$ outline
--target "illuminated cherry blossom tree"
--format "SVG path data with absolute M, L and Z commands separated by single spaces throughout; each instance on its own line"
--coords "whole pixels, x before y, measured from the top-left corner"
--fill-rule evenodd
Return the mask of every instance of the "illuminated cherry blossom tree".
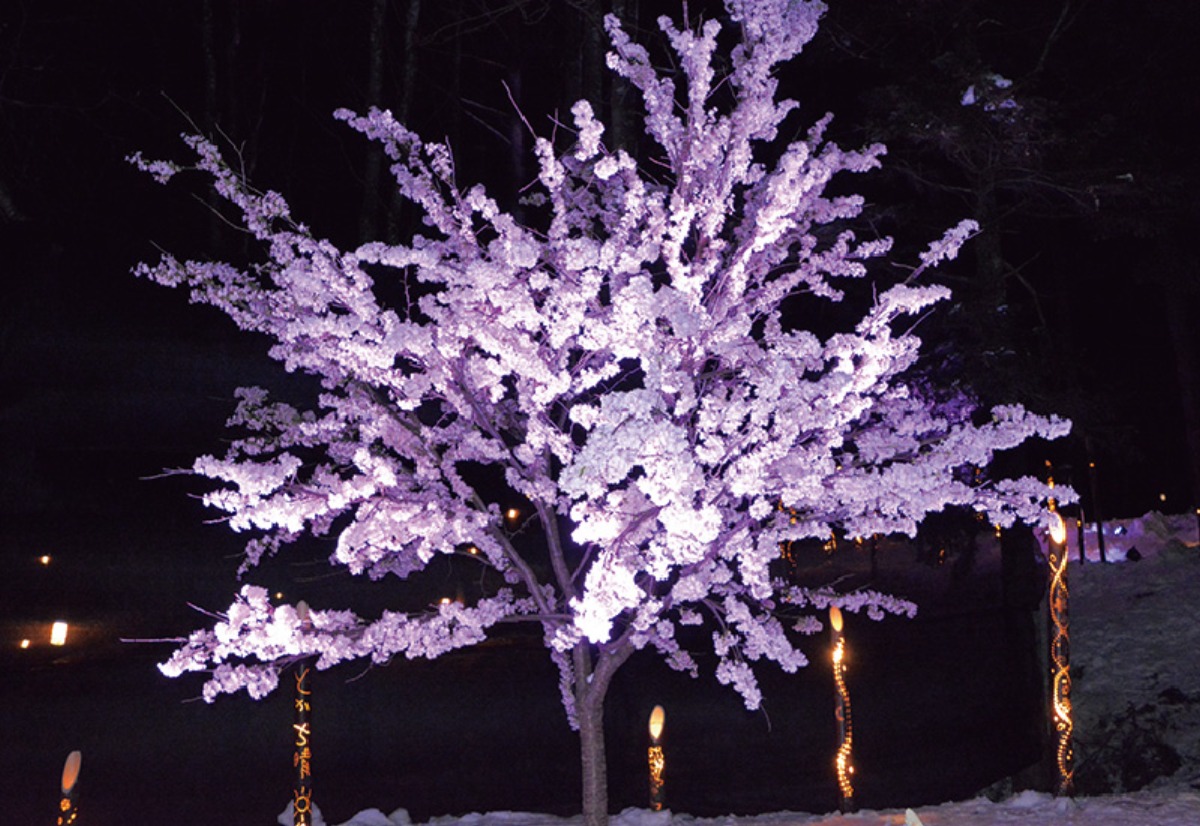
M 822 138 L 829 117 L 814 123 L 803 140 L 779 146 L 778 129 L 797 104 L 776 99 L 775 67 L 796 55 L 814 34 L 823 6 L 806 0 L 726 0 L 741 37 L 717 77 L 718 22 L 690 31 L 659 21 L 679 64 L 677 77 L 662 73 L 611 17 L 611 67 L 644 95 L 646 132 L 658 147 L 646 171 L 626 152 L 609 152 L 589 103 L 576 103 L 571 148 L 537 141 L 538 183 L 522 225 L 478 186 L 460 186 L 448 147 L 424 142 L 384 111 L 335 115 L 384 147 L 399 191 L 425 213 L 425 229 L 404 244 L 340 249 L 293 218 L 279 193 L 254 191 L 203 137 L 186 138 L 198 161 L 267 252 L 253 269 L 165 258 L 139 273 L 225 311 L 240 327 L 268 335 L 283 366 L 318 377 L 323 390 L 313 409 L 301 410 L 245 388 L 231 422 L 240 432 L 225 456 L 201 456 L 193 471 L 223 483 L 205 499 L 249 535 L 246 569 L 307 533 L 337 539 L 330 563 L 371 578 L 405 580 L 440 555 L 471 553 L 496 572 L 496 586 L 476 601 L 363 617 L 342 610 L 314 610 L 307 630 L 289 605 L 272 606 L 264 589 L 247 585 L 213 627 L 194 632 L 161 668 L 170 675 L 206 670 L 205 698 L 242 689 L 259 698 L 276 687 L 281 664 L 316 655 L 320 669 L 355 658 L 430 657 L 482 641 L 495 624 L 516 618 L 541 624 L 569 719 L 581 734 L 585 820 L 591 826 L 607 820 L 602 704 L 612 676 L 635 650 L 651 647 L 675 669 L 697 673 L 697 663 L 678 641 L 680 627 L 711 623 L 717 675 L 755 709 L 761 700 L 751 664 L 769 659 L 790 673 L 806 664 L 798 636 L 821 628 L 814 615 L 825 607 L 912 614 L 913 605 L 881 594 L 795 587 L 773 578 L 771 564 L 789 539 L 914 531 L 924 515 L 950 505 L 969 505 L 1001 524 L 1038 519 L 1049 491 L 1034 479 L 979 481 L 971 470 L 1034 435 L 1060 437 L 1068 425 L 1009 406 L 986 413 L 936 402 L 909 375 L 919 352 L 910 319 L 948 295 L 943 287 L 922 285 L 922 272 L 953 255 L 975 227 L 957 225 L 906 270 L 888 261 L 889 239 L 859 238 L 845 226 L 863 207 L 860 197 L 824 194 L 833 175 L 876 168 L 884 147 L 847 151 Z M 822 338 L 805 327 L 806 309 L 841 300 L 846 282 L 866 278 L 871 260 L 876 292 L 855 326 Z M 528 501 L 532 521 L 518 542 L 499 504 L 514 493 Z M 134 162 L 163 181 L 183 167 L 135 156 Z M 479 484 L 479 467 L 502 471 L 504 491 Z

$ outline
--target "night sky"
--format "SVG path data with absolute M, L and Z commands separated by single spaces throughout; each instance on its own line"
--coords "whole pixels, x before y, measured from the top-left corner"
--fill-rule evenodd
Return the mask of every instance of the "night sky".
M 239 541 L 205 515 L 193 496 L 204 488 L 186 477 L 149 478 L 220 447 L 235 387 L 255 383 L 302 395 L 304 380 L 283 376 L 265 356 L 266 345 L 180 293 L 137 281 L 129 270 L 164 249 L 183 256 L 244 259 L 253 252 L 209 210 L 202 181 L 193 175 L 162 188 L 123 160 L 132 152 L 184 160 L 180 132 L 213 131 L 236 150 L 256 185 L 281 190 L 315 231 L 343 244 L 412 227 L 412 210 L 395 209 L 384 189 L 368 190 L 366 142 L 330 116 L 339 105 L 362 109 L 371 101 L 405 112 L 418 133 L 452 140 L 462 184 L 483 181 L 508 203 L 533 174 L 502 79 L 534 127 L 545 132 L 579 95 L 599 92 L 606 112 L 621 95 L 598 71 L 587 11 L 611 2 L 425 0 L 415 29 L 407 31 L 410 3 L 277 0 L 73 3 L 11 0 L 0 9 L 0 502 L 0 663 L 10 695 L 3 713 L 29 719 L 34 684 L 65 702 L 90 702 L 82 673 L 54 669 L 51 655 L 17 656 L 18 640 L 59 614 L 93 624 L 97 653 L 67 663 L 133 661 L 149 675 L 132 692 L 153 686 L 176 703 L 198 688 L 161 685 L 151 666 L 163 648 L 120 646 L 114 636 L 175 636 L 198 623 L 186 604 L 227 605 Z M 1197 17 L 1189 0 L 1060 2 L 928 0 L 904 3 L 833 3 L 825 29 L 797 66 L 782 72 L 784 92 L 801 100 L 804 124 L 829 108 L 838 115 L 833 136 L 847 145 L 888 137 L 890 171 L 864 184 L 878 225 L 914 246 L 972 212 L 983 176 L 996 188 L 995 225 L 1002 239 L 1012 354 L 993 366 L 972 346 L 971 297 L 979 263 L 968 251 L 945 280 L 963 295 L 963 308 L 930 321 L 931 348 L 954 378 L 1078 421 L 1071 442 L 1012 460 L 1026 471 L 1042 473 L 1045 459 L 1110 516 L 1196 507 L 1186 439 L 1187 394 L 1197 395 L 1197 377 L 1179 366 L 1200 363 L 1195 319 L 1200 311 L 1195 238 L 1200 226 L 1199 183 L 1188 125 L 1197 121 Z M 1028 119 L 1006 131 L 959 103 L 966 86 L 991 74 L 1013 80 Z M 653 15 L 678 12 L 680 3 L 624 0 L 643 41 L 653 36 Z M 57 734 L 45 742 L 44 763 L 62 761 L 67 740 Z M 311 568 L 279 572 L 281 583 L 307 582 Z M 692 16 L 716 13 L 717 4 L 692 1 Z M 1088 487 L 1087 463 L 1096 462 L 1098 489 Z

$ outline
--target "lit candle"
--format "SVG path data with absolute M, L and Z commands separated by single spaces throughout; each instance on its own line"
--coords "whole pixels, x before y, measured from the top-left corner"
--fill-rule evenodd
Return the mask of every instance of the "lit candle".
M 835 714 L 838 728 L 838 747 L 835 762 L 840 799 L 839 809 L 844 813 L 855 812 L 854 792 L 851 777 L 854 771 L 851 760 L 853 737 L 851 709 L 849 693 L 845 680 L 845 641 L 843 635 L 843 618 L 839 606 L 830 606 L 830 623 L 833 634 L 833 651 L 832 655 L 836 694 Z
M 1058 774 L 1056 795 L 1073 795 L 1073 730 L 1069 657 L 1069 597 L 1067 575 L 1066 525 L 1052 503 L 1049 518 L 1049 563 L 1051 571 L 1049 606 L 1051 627 L 1052 707 L 1053 724 L 1056 736 L 1056 763 Z
M 652 711 L 649 721 L 650 747 L 648 752 L 649 772 L 650 807 L 654 811 L 659 811 L 663 809 L 665 799 L 663 773 L 665 765 L 665 761 L 661 743 L 661 738 L 664 725 L 665 713 L 662 705 L 656 705 Z
M 57 821 L 58 826 L 68 826 L 76 822 L 78 810 L 77 801 L 77 783 L 81 766 L 81 752 L 77 750 L 71 752 L 65 762 L 62 775 L 60 809 Z

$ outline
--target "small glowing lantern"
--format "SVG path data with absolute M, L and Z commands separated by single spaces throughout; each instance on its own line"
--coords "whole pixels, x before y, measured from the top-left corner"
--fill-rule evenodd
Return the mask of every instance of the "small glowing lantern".
M 50 644 L 56 646 L 63 646 L 66 644 L 68 632 L 68 623 L 64 621 L 55 621 L 51 627 Z
M 311 705 L 311 662 L 301 662 L 295 675 L 294 716 L 293 728 L 295 737 L 294 742 L 293 762 L 295 773 L 293 795 L 293 821 L 295 826 L 312 826 L 313 820 L 312 794 Z M 303 631 L 311 630 L 312 626 L 309 607 L 306 602 L 301 601 L 296 610 Z
M 30 648 L 32 642 L 27 638 L 25 638 L 20 641 L 19 646 L 22 650 Z
M 52 559 L 50 555 L 43 555 L 39 557 L 39 563 L 44 566 L 48 566 Z
M 656 705 L 652 711 L 649 721 L 650 746 L 648 752 L 650 810 L 660 812 L 663 808 L 665 799 L 663 774 L 665 765 L 665 759 L 661 744 L 661 738 L 664 726 L 665 714 L 662 705 Z
M 1067 578 L 1067 564 L 1066 525 L 1052 502 L 1049 517 L 1049 561 L 1051 577 L 1049 596 L 1051 639 L 1052 720 L 1056 737 L 1056 763 L 1058 775 L 1056 795 L 1073 795 L 1073 729 L 1069 656 L 1069 596 Z
M 78 810 L 77 801 L 77 783 L 81 766 L 81 752 L 77 750 L 71 752 L 65 762 L 62 775 L 61 788 L 61 796 L 57 821 L 58 826 L 68 826 L 76 822 Z
M 854 792 L 851 777 L 854 771 L 851 760 L 853 736 L 850 697 L 845 679 L 846 659 L 842 612 L 838 606 L 830 606 L 830 623 L 833 634 L 833 651 L 832 656 L 836 695 L 835 713 L 838 729 L 838 747 L 835 762 L 840 799 L 839 809 L 844 813 L 855 812 Z

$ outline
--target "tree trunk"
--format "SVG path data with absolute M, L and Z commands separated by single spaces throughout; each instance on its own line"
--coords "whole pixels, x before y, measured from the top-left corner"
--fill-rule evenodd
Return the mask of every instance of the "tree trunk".
M 606 758 L 604 731 L 603 697 L 589 691 L 577 706 L 580 731 L 582 775 L 582 802 L 584 826 L 606 826 L 608 822 L 608 804 Z
M 0 220 L 13 221 L 22 221 L 25 217 L 18 207 L 14 199 L 2 180 L 0 180 Z
M 397 121 L 409 127 L 415 91 L 418 69 L 416 46 L 416 35 L 420 17 L 421 5 L 420 0 L 409 0 L 406 10 L 402 47 L 402 75 L 396 112 Z M 404 215 L 405 201 L 396 184 L 390 183 L 391 195 L 386 236 L 389 243 L 399 243 Z M 456 50 L 461 50 L 460 38 L 455 38 Z M 457 84 L 451 97 L 457 98 Z
M 382 107 L 382 100 L 387 0 L 373 0 L 370 12 L 368 54 L 368 67 L 365 101 L 366 107 Z M 378 233 L 378 218 L 380 207 L 380 193 L 383 163 L 383 150 L 379 143 L 371 141 L 367 148 L 364 172 L 363 200 L 360 207 L 359 226 L 359 239 L 365 242 L 376 238 Z
M 579 66 L 579 86 L 582 97 L 590 102 L 599 118 L 604 116 L 604 103 L 603 86 L 606 72 L 605 67 L 605 55 L 607 47 L 603 25 L 603 15 L 596 0 L 581 5 L 583 27 Z
M 625 149 L 636 156 L 635 147 L 632 146 L 632 131 L 630 121 L 630 109 L 626 102 L 630 92 L 629 84 L 614 72 L 608 72 L 609 88 L 608 102 L 609 106 L 609 119 L 607 141 L 609 150 Z M 612 0 L 611 13 L 632 29 L 636 26 L 636 20 L 630 18 L 630 0 Z
M 593 660 L 590 645 L 585 641 L 577 644 L 572 653 L 575 676 L 574 695 L 580 734 L 582 777 L 582 804 L 583 826 L 608 826 L 607 770 L 604 731 L 604 702 L 612 677 L 634 651 L 626 639 L 603 647 Z
M 1187 274 L 1187 268 L 1182 266 L 1174 271 L 1168 271 L 1170 277 L 1165 280 L 1165 297 L 1167 325 L 1174 352 L 1177 377 L 1184 421 L 1189 473 L 1192 486 L 1192 508 L 1200 508 L 1200 389 L 1197 371 L 1200 367 L 1200 361 L 1197 357 L 1197 344 L 1190 309 L 1196 303 L 1182 282 Z
M 984 182 L 976 193 L 973 217 L 980 225 L 980 231 L 970 244 L 974 254 L 976 269 L 968 300 L 972 303 L 971 320 L 975 324 L 981 350 L 986 361 L 993 367 L 1004 368 L 1005 372 L 1010 361 L 1011 341 L 1009 334 L 1007 284 L 1001 225 L 994 187 Z
M 218 64 L 216 52 L 216 24 L 211 0 L 205 0 L 202 7 L 202 45 L 204 69 L 204 99 L 203 128 L 208 139 L 215 140 L 218 133 L 219 120 L 218 77 Z M 220 254 L 223 226 L 219 212 L 221 200 L 215 188 L 210 186 L 206 188 L 205 201 L 209 211 L 207 226 L 209 253 L 214 256 Z
M 582 777 L 582 808 L 584 826 L 608 826 L 607 774 L 604 732 L 603 703 L 608 681 L 602 679 L 598 669 L 594 670 L 589 644 L 580 641 L 572 651 L 575 671 L 575 698 L 580 737 Z

